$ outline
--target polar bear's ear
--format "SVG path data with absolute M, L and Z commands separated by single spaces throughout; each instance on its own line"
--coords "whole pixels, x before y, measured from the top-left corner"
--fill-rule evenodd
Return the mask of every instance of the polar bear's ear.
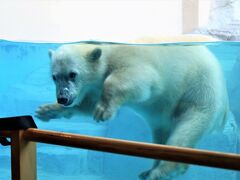
M 54 50 L 50 49 L 48 50 L 48 54 L 50 58 L 51 60 L 54 53 Z
M 100 48 L 96 48 L 90 52 L 87 57 L 87 59 L 91 61 L 95 61 L 99 59 L 101 57 L 102 51 Z

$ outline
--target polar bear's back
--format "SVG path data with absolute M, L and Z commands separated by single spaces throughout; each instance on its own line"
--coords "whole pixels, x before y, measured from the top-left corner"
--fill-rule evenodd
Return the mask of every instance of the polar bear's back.
M 197 75 L 196 72 L 201 72 L 216 73 L 220 73 L 221 69 L 215 57 L 210 53 L 206 47 L 202 46 L 182 46 L 178 45 L 166 46 L 138 46 L 117 46 L 113 47 L 111 51 L 106 54 L 108 63 L 111 64 L 111 67 L 117 67 L 115 68 L 124 67 L 133 68 L 141 70 L 144 66 L 150 66 L 154 70 L 158 72 L 162 75 L 162 73 L 169 73 L 167 77 L 175 76 L 174 77 L 180 78 L 173 74 L 175 73 L 187 75 Z
M 167 36 L 155 36 L 143 37 L 129 41 L 132 43 L 154 43 L 171 42 L 207 42 L 218 41 L 218 39 L 212 37 L 207 35 L 190 34 L 188 35 Z

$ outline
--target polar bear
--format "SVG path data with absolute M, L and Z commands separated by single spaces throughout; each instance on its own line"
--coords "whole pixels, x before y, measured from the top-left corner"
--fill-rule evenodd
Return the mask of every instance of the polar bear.
M 56 91 L 57 103 L 44 105 L 39 107 L 36 112 L 36 116 L 42 120 L 46 120 L 63 117 L 70 118 L 73 114 L 84 113 L 93 116 L 96 121 L 104 121 L 113 118 L 121 106 L 125 105 L 132 108 L 145 119 L 152 131 L 153 141 L 155 143 L 187 147 L 194 147 L 198 141 L 204 134 L 213 130 L 223 127 L 229 110 L 228 105 L 228 100 L 225 83 L 222 71 L 216 59 L 206 47 L 199 45 L 186 46 L 176 45 L 161 46 L 155 45 L 136 45 L 89 43 L 80 43 L 63 45 L 56 50 L 49 50 L 49 55 L 51 59 L 51 66 L 52 78 L 56 86 Z M 187 164 L 172 162 L 155 160 L 153 167 L 139 176 L 142 180 L 170 179 L 176 176 L 184 173 L 187 169 Z

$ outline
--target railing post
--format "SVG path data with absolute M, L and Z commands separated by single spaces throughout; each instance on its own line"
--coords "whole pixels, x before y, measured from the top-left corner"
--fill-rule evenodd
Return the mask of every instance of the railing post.
M 36 168 L 36 144 L 37 143 L 24 140 L 22 135 L 23 135 L 24 130 L 17 130 L 11 132 L 11 162 L 12 176 L 12 180 L 35 180 L 37 179 Z
M 11 162 L 12 176 L 12 180 L 35 180 L 37 179 L 36 168 L 36 143 L 25 140 L 23 137 L 24 130 L 25 130 L 29 128 L 37 128 L 36 124 L 31 116 L 27 115 L 28 116 L 20 116 L 12 117 L 0 118 L 0 144 L 5 145 L 11 145 Z M 11 139 L 11 144 L 6 138 L 6 137 L 10 137 Z

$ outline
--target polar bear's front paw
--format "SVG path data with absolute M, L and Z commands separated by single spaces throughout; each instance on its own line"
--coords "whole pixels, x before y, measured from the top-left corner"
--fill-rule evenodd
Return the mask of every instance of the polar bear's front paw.
M 44 121 L 49 121 L 51 119 L 58 118 L 61 114 L 62 109 L 60 105 L 58 104 L 50 104 L 41 106 L 36 110 L 35 115 L 38 118 Z
M 108 120 L 114 117 L 115 112 L 110 108 L 105 105 L 101 104 L 98 104 L 95 109 L 94 114 L 94 118 L 97 122 L 102 121 Z

